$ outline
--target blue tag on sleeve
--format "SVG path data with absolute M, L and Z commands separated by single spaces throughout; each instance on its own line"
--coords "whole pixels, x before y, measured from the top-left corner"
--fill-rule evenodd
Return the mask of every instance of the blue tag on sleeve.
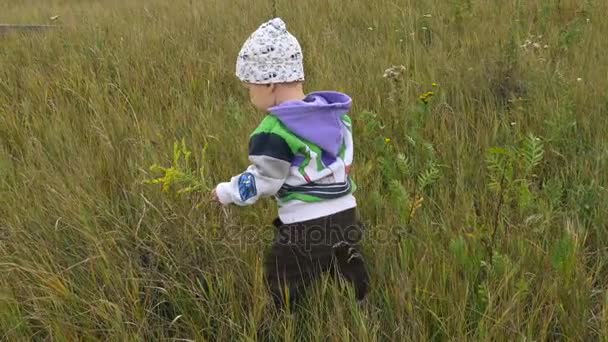
M 248 199 L 257 195 L 257 191 L 255 182 L 255 178 L 253 174 L 249 172 L 245 172 L 239 177 L 238 184 L 239 191 L 240 197 L 243 202 L 247 201 Z

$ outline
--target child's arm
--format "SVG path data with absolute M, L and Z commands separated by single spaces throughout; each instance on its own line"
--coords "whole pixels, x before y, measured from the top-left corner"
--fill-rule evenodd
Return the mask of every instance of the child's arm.
M 252 164 L 242 173 L 231 178 L 229 182 L 220 183 L 215 190 L 216 196 L 220 203 L 225 204 L 233 203 L 240 206 L 250 205 L 256 202 L 259 198 L 264 197 L 271 196 L 277 193 L 284 183 L 289 173 L 290 166 L 293 159 L 293 153 L 285 141 L 280 136 L 270 133 L 260 133 L 252 136 L 249 146 L 249 159 Z

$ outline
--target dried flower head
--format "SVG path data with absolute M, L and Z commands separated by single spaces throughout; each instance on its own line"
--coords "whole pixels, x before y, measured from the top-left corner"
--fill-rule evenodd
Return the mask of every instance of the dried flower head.
M 405 72 L 406 70 L 405 66 L 401 65 L 397 66 L 393 66 L 385 70 L 383 77 L 392 80 L 396 80 L 400 78 Z

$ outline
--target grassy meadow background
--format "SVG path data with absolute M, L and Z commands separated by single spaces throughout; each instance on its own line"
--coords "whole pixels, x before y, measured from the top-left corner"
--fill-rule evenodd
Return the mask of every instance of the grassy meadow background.
M 0 23 L 46 23 L 56 14 L 62 28 L 39 34 L 0 35 L 0 340 L 140 340 L 253 341 L 258 324 L 268 324 L 277 340 L 394 341 L 607 341 L 608 332 L 608 118 L 608 21 L 608 2 L 600 0 L 474 0 L 278 1 L 277 10 L 304 47 L 307 76 L 306 90 L 336 89 L 352 95 L 356 151 L 354 172 L 359 208 L 369 236 L 364 245 L 374 287 L 363 307 L 357 306 L 348 291 L 321 281 L 296 322 L 287 315 L 272 317 L 263 282 L 261 260 L 274 232 L 269 225 L 277 213 L 272 199 L 252 207 L 221 210 L 209 204 L 205 194 L 180 197 L 145 184 L 151 164 L 171 165 L 174 141 L 183 139 L 193 152 L 194 168 L 203 168 L 203 183 L 213 186 L 246 168 L 247 137 L 263 116 L 249 107 L 247 95 L 234 76 L 235 57 L 246 37 L 273 14 L 271 1 L 1 0 Z M 382 77 L 387 68 L 402 65 L 401 76 Z M 239 233 L 239 241 L 225 237 Z

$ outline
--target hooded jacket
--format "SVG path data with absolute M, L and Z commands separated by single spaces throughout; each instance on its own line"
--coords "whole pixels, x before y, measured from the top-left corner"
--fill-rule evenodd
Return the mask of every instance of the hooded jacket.
M 347 114 L 352 106 L 352 100 L 345 93 L 325 91 L 308 94 L 302 101 L 288 101 L 269 109 L 269 113 L 251 135 L 249 143 L 249 159 L 252 164 L 242 173 L 231 178 L 230 182 L 220 183 L 215 190 L 222 205 L 232 203 L 242 206 L 254 204 L 260 197 L 275 196 L 279 209 L 279 217 L 283 223 L 291 223 L 309 220 L 333 214 L 357 206 L 353 194 L 356 186 L 348 174 L 353 160 L 353 143 L 350 117 Z

